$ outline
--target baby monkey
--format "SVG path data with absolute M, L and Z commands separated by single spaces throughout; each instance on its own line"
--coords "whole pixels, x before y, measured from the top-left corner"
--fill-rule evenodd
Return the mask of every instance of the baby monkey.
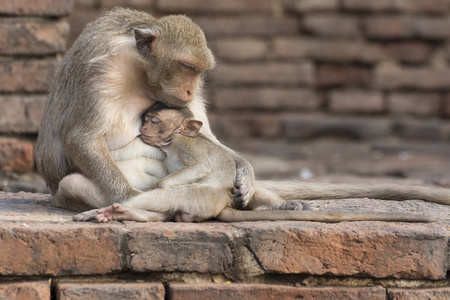
M 195 119 L 191 111 L 186 107 L 178 108 L 170 107 L 158 102 L 143 114 L 143 123 L 140 129 L 141 133 L 141 138 L 145 143 L 158 147 L 167 154 L 165 164 L 169 174 L 158 182 L 155 189 L 151 191 L 156 197 L 161 193 L 172 193 L 171 201 L 158 201 L 157 198 L 150 201 L 143 199 L 129 202 L 127 206 L 116 204 L 99 210 L 97 220 L 101 222 L 117 220 L 154 221 L 154 212 L 167 213 L 167 219 L 175 218 L 176 221 L 191 222 L 204 220 L 217 217 L 230 203 L 234 195 L 232 191 L 238 191 L 234 187 L 236 175 L 236 164 L 233 158 L 199 132 L 203 122 Z M 268 198 L 269 209 L 299 209 L 301 204 L 294 202 L 287 202 L 268 191 L 260 190 L 254 194 L 262 199 Z
M 169 174 L 158 182 L 156 188 L 150 191 L 153 199 L 138 197 L 128 202 L 126 206 L 117 203 L 105 208 L 99 209 L 96 219 L 100 222 L 106 222 L 114 220 L 145 221 L 159 221 L 174 220 L 180 222 L 198 222 L 214 218 L 220 221 L 231 222 L 244 221 L 279 220 L 297 220 L 333 222 L 367 220 L 423 222 L 433 221 L 426 217 L 402 214 L 380 213 L 364 213 L 313 211 L 300 211 L 301 203 L 286 201 L 275 194 L 260 187 L 256 188 L 252 201 L 257 202 L 260 210 L 250 211 L 241 211 L 230 208 L 230 204 L 235 192 L 236 164 L 232 157 L 220 147 L 212 142 L 199 132 L 202 125 L 201 121 L 194 119 L 193 115 L 187 107 L 177 108 L 167 106 L 161 103 L 156 103 L 143 114 L 143 123 L 140 129 L 141 133 L 141 138 L 145 143 L 158 147 L 166 153 L 165 165 Z M 173 197 L 161 197 L 166 193 L 170 193 Z

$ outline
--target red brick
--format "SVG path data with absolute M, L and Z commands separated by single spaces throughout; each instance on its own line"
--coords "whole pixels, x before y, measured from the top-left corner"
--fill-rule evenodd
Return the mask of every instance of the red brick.
M 2 299 L 7 300 L 14 300 L 12 299 L 23 300 L 29 299 L 38 300 L 50 300 L 50 286 L 49 281 L 32 281 L 28 282 L 20 282 L 0 283 L 0 294 Z
M 349 223 L 327 224 L 301 223 L 303 224 L 287 223 L 282 226 L 278 224 L 258 224 L 244 225 L 249 235 L 249 246 L 266 273 L 277 273 L 281 274 L 304 273 L 316 275 L 325 275 L 348 276 L 361 275 L 379 278 L 443 279 L 446 275 L 447 269 L 447 237 L 445 231 L 438 225 L 421 225 L 369 222 L 360 222 L 357 227 Z
M 231 16 L 227 17 L 220 16 L 212 17 L 193 17 L 193 19 L 204 31 L 208 38 L 216 38 L 220 36 L 229 35 L 234 37 L 239 36 L 252 36 L 265 37 L 294 34 L 298 33 L 298 23 L 296 19 L 288 17 L 282 18 L 267 17 L 254 15 L 256 16 L 248 15 L 250 16 L 238 17 Z
M 57 59 L 18 59 L 14 60 L 0 61 L 0 92 L 47 92 L 58 62 Z
M 450 94 L 448 94 L 444 97 L 443 102 L 443 115 L 447 117 L 449 117 L 450 115 Z
M 449 11 L 450 7 L 450 3 L 445 0 L 429 0 L 425 1 L 419 0 L 401 0 L 399 1 L 383 0 L 374 1 L 370 0 L 343 0 L 342 4 L 343 8 L 348 10 L 355 11 L 366 11 L 370 12 L 391 11 L 399 12 L 418 13 L 430 13 L 445 14 Z
M 0 137 L 0 169 L 7 172 L 18 173 L 22 174 L 32 171 L 34 166 L 34 154 L 33 145 L 31 142 L 23 141 L 13 138 Z
M 51 16 L 62 16 L 67 15 L 71 12 L 72 8 L 72 4 L 73 0 L 36 0 L 32 1 L 26 0 L 2 0 L 2 5 L 0 5 L 0 14 L 19 15 L 28 15 Z
M 154 5 L 156 1 L 154 0 L 99 0 L 99 4 L 101 8 L 111 9 L 117 6 L 125 7 L 129 7 L 134 9 L 151 11 L 154 10 Z M 92 7 L 96 8 L 97 4 L 95 0 L 94 1 L 90 0 L 81 0 L 81 1 L 85 3 L 82 3 L 84 8 L 88 7 Z M 76 5 L 79 5 L 80 0 L 77 0 L 76 1 Z M 180 12 L 183 13 L 183 11 Z M 95 3 L 90 3 L 93 2 Z
M 353 62 L 368 63 L 374 63 L 382 60 L 384 56 L 383 52 L 380 46 L 374 44 L 359 42 L 335 40 L 320 40 L 304 38 L 285 38 L 284 37 L 275 39 L 273 55 L 275 58 L 288 59 L 310 58 L 321 61 L 345 63 Z
M 387 90 L 399 89 L 403 88 L 405 89 L 410 88 L 414 89 L 425 90 L 448 89 L 450 85 L 450 70 L 444 69 L 433 69 L 413 67 L 406 67 L 382 66 L 375 70 L 375 79 L 374 84 L 378 89 Z
M 423 116 L 435 116 L 440 114 L 441 110 L 442 96 L 436 93 L 394 93 L 388 96 L 388 103 L 389 111 L 396 114 L 411 114 Z
M 366 35 L 373 38 L 390 38 L 388 39 L 399 38 L 412 37 L 413 34 L 411 26 L 411 19 L 406 17 L 392 16 L 381 16 L 377 15 L 379 16 L 374 16 L 365 18 L 363 22 L 363 26 L 365 30 Z
M 250 84 L 256 84 L 263 85 L 267 84 L 276 85 L 310 85 L 314 84 L 315 75 L 314 72 L 314 66 L 310 63 L 306 62 L 300 63 L 282 63 L 273 62 L 269 63 L 259 63 L 237 64 L 223 64 L 219 65 L 213 75 L 214 83 L 221 85 Z
M 386 51 L 389 56 L 398 61 L 408 63 L 424 63 L 429 60 L 433 50 L 433 46 L 429 44 L 422 42 L 393 42 L 386 45 Z
M 327 114 L 312 113 L 306 114 L 297 114 L 292 113 L 282 115 L 281 124 L 283 127 L 284 133 L 288 139 L 305 139 L 316 138 L 324 136 L 337 137 L 342 137 L 354 139 L 369 139 L 375 137 L 387 136 L 390 132 L 390 123 L 387 119 L 375 118 L 351 117 L 346 116 L 341 118 L 331 116 Z
M 241 112 L 237 113 L 231 113 L 216 115 L 212 115 L 212 120 L 214 131 L 221 137 L 246 138 L 254 136 L 261 137 L 269 137 L 271 138 L 280 136 L 281 132 L 281 126 L 279 118 L 277 114 L 246 112 Z
M 160 283 L 127 283 L 118 282 L 114 283 L 58 283 L 56 290 L 56 295 L 57 299 L 64 300 L 93 299 L 102 299 L 115 300 L 130 299 L 160 300 L 164 300 L 165 293 L 164 286 Z
M 444 287 L 442 288 L 416 289 L 407 289 L 389 288 L 387 295 L 389 300 L 415 300 L 432 299 L 441 300 L 450 299 L 450 287 Z
M 378 113 L 383 112 L 385 108 L 384 103 L 383 95 L 381 93 L 373 91 L 353 90 L 347 90 L 345 91 L 335 91 L 330 94 L 329 105 L 330 110 L 334 112 L 347 113 Z
M 313 1 L 291 0 L 283 0 L 283 3 L 287 10 L 291 10 L 295 12 L 306 13 L 306 12 L 319 11 L 329 11 L 338 9 L 339 5 L 339 4 L 338 0 L 329 0 Z
M 128 253 L 131 253 L 128 263 L 130 270 L 141 272 L 146 271 L 169 272 L 180 271 L 178 272 L 222 273 L 227 269 L 231 267 L 233 259 L 233 254 L 230 248 L 230 236 L 226 229 L 227 225 L 206 224 L 154 223 L 150 224 L 127 223 L 126 226 L 129 230 L 127 248 Z
M 369 69 L 365 67 L 354 66 L 348 65 L 319 65 L 317 69 L 317 84 L 322 87 L 343 86 L 366 86 L 370 83 L 371 79 L 371 74 Z
M 69 24 L 64 20 L 59 20 L 53 21 L 37 19 L 23 19 L 1 20 L 0 18 L 0 54 L 9 55 L 28 55 L 32 54 L 41 55 L 52 54 L 62 52 L 65 50 L 65 43 L 69 33 Z
M 216 134 L 221 138 L 229 137 L 238 138 L 248 138 L 254 135 L 253 122 L 254 118 L 253 114 L 249 113 L 240 113 L 238 114 L 234 113 L 230 115 L 228 114 L 218 114 L 210 113 L 208 116 L 210 120 L 213 131 Z
M 245 61 L 258 60 L 263 58 L 266 56 L 268 49 L 268 44 L 263 40 L 254 39 L 250 38 L 241 38 L 237 39 L 233 38 L 229 38 L 225 39 L 220 39 L 212 43 L 211 46 L 212 50 L 219 60 L 223 59 L 229 61 Z
M 68 50 L 73 43 L 78 37 L 81 33 L 87 24 L 97 18 L 101 14 L 102 10 L 93 8 L 81 8 L 75 10 L 67 19 L 70 24 L 70 28 L 69 37 L 67 43 Z
M 249 0 L 245 1 L 235 0 L 219 0 L 215 1 L 203 0 L 186 1 L 182 0 L 167 0 L 163 1 L 157 1 L 157 8 L 163 11 L 171 13 L 227 13 L 272 13 L 272 1 L 268 0 Z
M 364 23 L 364 27 L 367 35 L 372 38 L 388 38 L 386 39 L 411 38 L 438 39 L 447 39 L 450 35 L 450 20 L 446 18 L 416 17 L 382 16 L 365 18 Z
M 304 17 L 303 24 L 302 28 L 312 34 L 321 36 L 330 37 L 354 37 L 360 34 L 359 28 L 360 28 L 358 19 L 354 17 L 336 14 L 309 14 Z
M 16 96 L 0 95 L 0 106 L 2 113 L 0 120 L 0 132 L 5 133 L 38 133 L 40 122 L 47 97 L 43 95 L 27 96 Z
M 307 89 L 302 89 L 296 88 L 292 89 L 284 88 L 216 88 L 213 95 L 214 105 L 217 110 L 237 109 L 238 110 L 268 110 L 272 111 L 277 110 L 315 110 L 321 107 L 323 101 L 322 97 L 315 92 Z
M 35 223 L 28 227 L 13 223 L 5 223 L 0 228 L 0 274 L 12 276 L 49 275 L 53 276 L 105 274 L 111 272 L 120 270 L 122 266 L 121 240 L 121 228 L 113 225 L 104 225 L 84 223 L 44 224 Z
M 169 284 L 169 294 L 171 300 L 191 299 L 202 300 L 219 299 L 228 300 L 245 300 L 250 299 L 267 300 L 272 299 L 276 300 L 285 299 L 302 299 L 306 300 L 325 299 L 358 299 L 385 300 L 385 289 L 381 287 L 359 287 L 355 288 L 351 287 L 296 287 L 277 285 L 247 284 L 230 284 L 226 285 L 220 284 L 199 284 L 195 285 L 181 284 Z

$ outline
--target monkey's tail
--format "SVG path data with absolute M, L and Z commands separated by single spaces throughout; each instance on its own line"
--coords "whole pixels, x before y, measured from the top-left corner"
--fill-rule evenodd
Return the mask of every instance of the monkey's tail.
M 276 194 L 285 200 L 314 200 L 356 198 L 370 198 L 386 200 L 411 200 L 415 199 L 447 205 L 450 205 L 450 189 L 437 187 L 413 185 L 391 184 L 364 184 L 360 183 L 352 184 L 338 184 L 286 181 L 257 181 L 257 185 L 266 189 Z
M 307 211 L 285 210 L 273 210 L 245 211 L 237 210 L 227 207 L 216 217 L 217 220 L 225 222 L 263 221 L 278 221 L 282 220 L 305 221 L 323 222 L 332 223 L 346 221 L 384 221 L 407 222 L 411 222 L 428 223 L 437 221 L 434 218 L 420 215 L 395 213 L 376 213 L 372 212 L 368 213 L 354 212 L 343 212 L 321 211 Z

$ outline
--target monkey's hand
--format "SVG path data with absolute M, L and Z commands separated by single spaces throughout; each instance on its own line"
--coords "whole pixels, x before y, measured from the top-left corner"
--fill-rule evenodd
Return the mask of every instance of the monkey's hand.
M 246 207 L 250 201 L 254 193 L 255 189 L 255 177 L 253 168 L 249 162 L 245 159 L 237 154 L 235 154 L 234 157 L 236 164 L 236 177 L 235 186 L 236 188 L 232 190 L 233 195 L 233 199 L 231 203 L 232 207 L 237 209 L 241 209 Z

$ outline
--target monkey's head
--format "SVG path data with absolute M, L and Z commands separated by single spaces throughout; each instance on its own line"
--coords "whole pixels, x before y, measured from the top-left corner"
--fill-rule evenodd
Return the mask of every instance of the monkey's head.
M 158 102 L 147 110 L 143 115 L 143 123 L 140 128 L 141 136 L 142 140 L 146 143 L 155 146 L 160 147 L 169 145 L 171 142 L 174 134 L 180 134 L 191 137 L 194 137 L 198 135 L 203 122 L 194 119 L 193 115 L 190 110 L 186 107 L 177 108 L 173 107 L 169 107 L 162 103 Z
M 206 72 L 213 69 L 215 65 L 214 57 L 210 49 L 208 48 L 205 36 L 201 28 L 185 16 L 175 15 L 157 19 L 148 27 L 134 30 L 136 45 L 138 51 L 145 61 L 148 83 L 156 100 L 174 106 L 184 106 L 188 103 L 193 100 L 197 93 L 201 92 L 203 81 L 203 77 Z

